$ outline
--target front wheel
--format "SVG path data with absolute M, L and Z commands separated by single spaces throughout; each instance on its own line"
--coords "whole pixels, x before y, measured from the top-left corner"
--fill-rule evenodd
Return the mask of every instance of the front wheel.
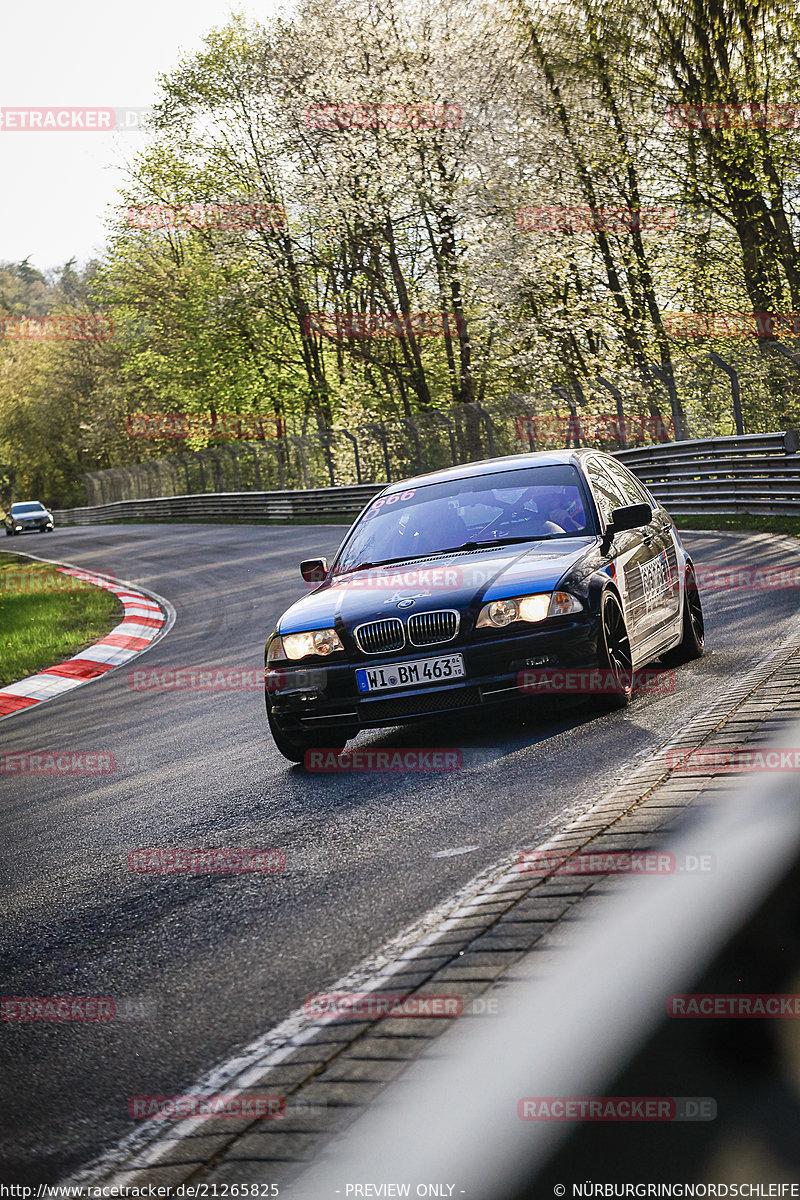
M 307 752 L 313 749 L 330 749 L 338 752 L 344 749 L 348 739 L 346 733 L 330 732 L 321 732 L 315 735 L 311 734 L 290 735 L 280 730 L 272 715 L 271 711 L 267 707 L 267 713 L 270 730 L 276 746 L 280 753 L 291 762 L 303 763 Z
M 598 641 L 599 663 L 603 676 L 602 689 L 597 698 L 597 706 L 605 710 L 625 708 L 631 700 L 633 685 L 632 655 L 629 637 L 622 608 L 615 595 L 609 591 L 602 597 L 600 620 L 600 633 Z
M 698 590 L 696 577 L 693 567 L 687 564 L 685 575 L 684 598 L 682 614 L 682 638 L 676 647 L 661 656 L 661 662 L 668 666 L 679 665 L 703 656 L 705 643 L 703 612 Z

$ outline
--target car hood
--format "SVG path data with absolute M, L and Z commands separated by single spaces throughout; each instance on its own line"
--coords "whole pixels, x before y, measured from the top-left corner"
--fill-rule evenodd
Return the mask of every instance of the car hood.
M 299 600 L 284 612 L 278 623 L 278 632 L 287 633 L 334 626 L 338 619 L 350 628 L 357 623 L 388 617 L 404 611 L 408 614 L 446 608 L 464 610 L 477 600 L 486 601 L 529 593 L 552 591 L 564 576 L 598 541 L 596 535 L 537 541 L 489 550 L 438 554 L 377 569 L 361 571 L 318 586 L 312 594 Z

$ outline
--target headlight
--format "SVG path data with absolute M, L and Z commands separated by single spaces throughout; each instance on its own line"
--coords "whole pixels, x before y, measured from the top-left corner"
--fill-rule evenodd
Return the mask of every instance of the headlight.
M 527 596 L 493 601 L 483 606 L 478 616 L 477 627 L 487 627 L 502 628 L 516 621 L 532 623 L 540 622 L 548 617 L 566 615 L 582 611 L 583 605 L 580 600 L 568 593 L 560 591 L 553 593 L 541 593 Z
M 343 650 L 342 643 L 333 628 L 324 629 L 283 635 L 281 639 L 286 657 L 291 660 L 298 660 L 308 656 L 315 655 L 327 656 L 333 652 Z

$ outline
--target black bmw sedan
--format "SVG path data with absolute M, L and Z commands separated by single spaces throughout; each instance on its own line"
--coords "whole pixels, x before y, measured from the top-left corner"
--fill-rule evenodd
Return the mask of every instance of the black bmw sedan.
M 39 501 L 13 503 L 4 520 L 6 536 L 10 536 L 27 532 L 48 532 L 54 529 L 54 520 L 52 514 Z
M 510 701 L 547 688 L 567 671 L 588 681 L 585 687 L 603 707 L 624 706 L 632 696 L 636 671 L 655 659 L 672 664 L 701 656 L 704 646 L 703 616 L 693 565 L 667 512 L 618 460 L 597 450 L 581 449 L 519 455 L 461 465 L 387 486 L 360 514 L 330 565 L 325 559 L 306 560 L 299 569 L 312 591 L 284 612 L 265 647 L 266 710 L 273 739 L 284 756 L 298 763 L 314 747 L 341 748 L 363 728 L 392 726 Z

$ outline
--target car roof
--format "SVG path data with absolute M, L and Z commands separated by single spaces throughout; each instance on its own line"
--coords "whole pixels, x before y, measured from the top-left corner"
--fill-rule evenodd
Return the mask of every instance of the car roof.
M 380 494 L 386 495 L 416 487 L 498 473 L 500 471 L 523 469 L 527 467 L 550 465 L 579 465 L 581 459 L 589 453 L 602 453 L 585 448 L 580 449 L 563 449 L 516 454 L 461 464 L 433 472 L 426 473 L 389 484 Z

